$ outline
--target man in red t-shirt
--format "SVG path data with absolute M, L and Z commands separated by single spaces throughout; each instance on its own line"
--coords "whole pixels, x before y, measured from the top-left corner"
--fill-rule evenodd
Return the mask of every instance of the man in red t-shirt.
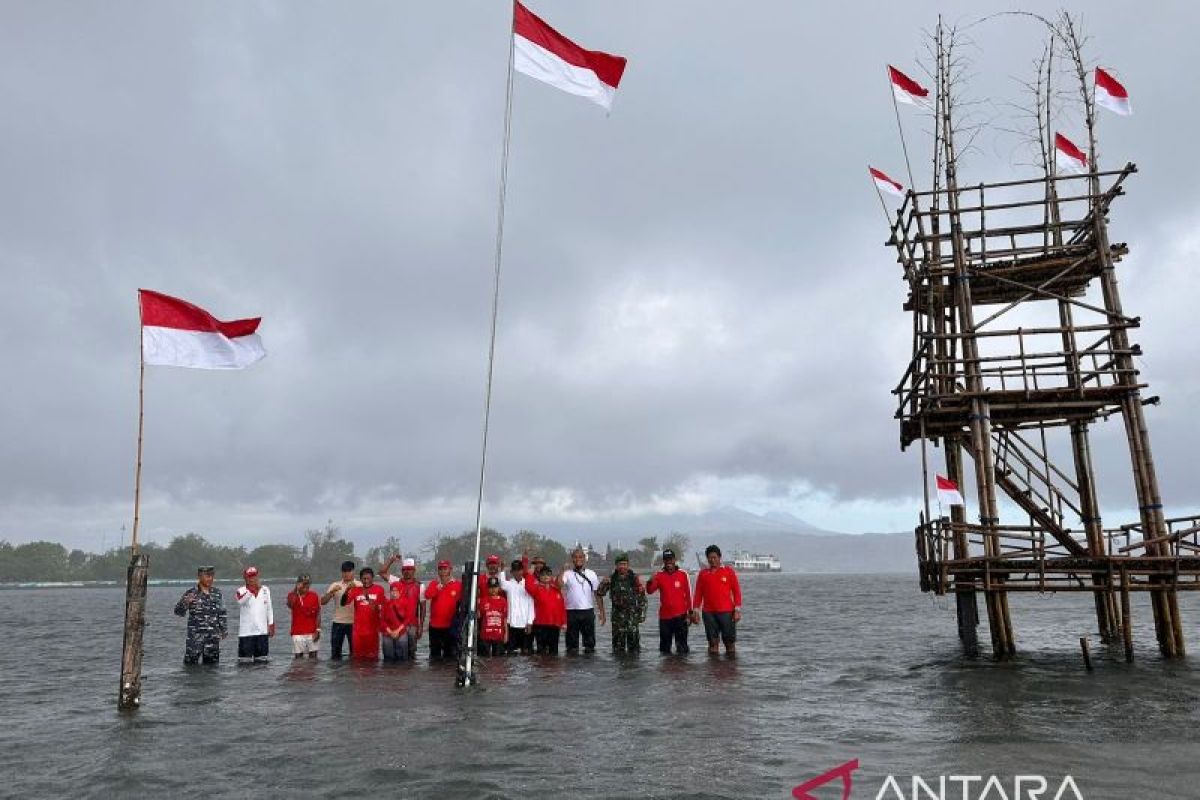
M 386 594 L 382 587 L 374 583 L 374 569 L 365 566 L 359 573 L 361 586 L 352 587 L 342 595 L 341 604 L 353 606 L 354 618 L 352 633 L 351 658 L 359 660 L 377 661 L 379 657 L 380 612 L 382 604 L 386 601 Z
M 480 636 L 480 654 L 486 656 L 501 655 L 505 653 L 508 636 L 507 618 L 508 614 L 508 602 L 501 592 L 499 579 L 495 577 L 487 577 L 487 593 L 479 602 Z
M 689 652 L 688 640 L 688 626 L 694 623 L 694 618 L 690 611 L 691 603 L 691 589 L 688 574 L 677 566 L 675 553 L 670 549 L 664 549 L 662 556 L 663 560 L 663 568 L 648 581 L 646 588 L 647 594 L 660 593 L 659 627 L 660 635 L 660 652 L 670 654 L 673 641 L 677 654 L 685 654 Z
M 534 602 L 534 619 L 532 627 L 536 653 L 540 655 L 558 655 L 560 631 L 566 627 L 567 621 L 566 609 L 561 587 L 551 567 L 543 565 L 536 578 L 532 573 L 525 576 L 527 593 L 531 596 Z
M 462 596 L 462 581 L 451 579 L 451 562 L 442 559 L 437 566 L 437 579 L 428 583 L 424 595 L 425 599 L 430 601 L 429 616 L 429 632 L 430 660 L 456 660 L 458 655 L 455 639 L 451 630 L 455 616 L 458 603 Z
M 736 649 L 736 623 L 742 618 L 740 609 L 742 601 L 740 587 L 736 573 L 731 567 L 722 565 L 720 548 L 714 544 L 706 548 L 705 554 L 709 566 L 701 570 L 697 578 L 693 608 L 701 609 L 710 655 L 719 653 L 720 642 L 724 643 L 727 655 L 733 655 Z
M 320 598 L 311 589 L 311 580 L 309 574 L 301 574 L 298 578 L 294 590 L 287 595 L 286 603 L 292 614 L 290 633 L 293 645 L 294 658 L 302 658 L 306 655 L 310 658 L 317 658 L 317 645 L 320 635 L 320 613 L 321 607 Z

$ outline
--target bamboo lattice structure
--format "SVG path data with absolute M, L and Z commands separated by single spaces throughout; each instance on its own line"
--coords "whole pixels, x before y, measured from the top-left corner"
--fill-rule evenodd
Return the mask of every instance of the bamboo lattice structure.
M 1133 659 L 1130 592 L 1150 592 L 1157 642 L 1165 658 L 1185 654 L 1177 592 L 1200 589 L 1200 516 L 1165 519 L 1144 413 L 1144 383 L 1134 360 L 1142 351 L 1129 338 L 1141 322 L 1122 310 L 1116 270 L 1129 248 L 1108 238 L 1110 213 L 1137 167 L 1097 170 L 1093 107 L 1084 88 L 1091 171 L 1059 176 L 1048 162 L 1041 178 L 964 186 L 957 175 L 951 47 L 940 24 L 934 41 L 936 58 L 934 189 L 908 193 L 892 224 L 889 245 L 895 248 L 909 290 L 905 307 L 913 319 L 912 357 L 895 391 L 902 449 L 919 443 L 925 465 L 930 445 L 943 449 L 945 473 L 973 496 L 978 521 L 968 522 L 965 508 L 956 506 L 932 519 L 927 508 L 915 532 L 921 589 L 955 596 L 960 637 L 968 654 L 977 654 L 978 595 L 983 594 L 994 657 L 1004 660 L 1016 652 L 1008 592 L 1092 592 L 1098 629 L 1103 640 L 1123 639 L 1127 659 Z M 1115 528 L 1102 524 L 1090 443 L 1092 425 L 1122 421 L 1139 519 Z M 1000 520 L 1001 497 L 1025 517 L 1018 523 Z M 1078 40 L 1068 28 L 1068 53 L 1078 55 Z M 1085 79 L 1081 58 L 1074 57 L 1080 82 Z M 1031 326 L 1012 320 L 1039 320 Z

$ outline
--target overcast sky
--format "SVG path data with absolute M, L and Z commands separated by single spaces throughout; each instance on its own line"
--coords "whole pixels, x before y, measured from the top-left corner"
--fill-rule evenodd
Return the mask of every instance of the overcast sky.
M 147 374 L 143 521 L 147 539 L 193 530 L 225 542 L 291 539 L 331 518 L 364 543 L 396 531 L 458 530 L 473 523 L 510 12 L 508 2 L 31 2 L 0 3 L 0 259 L 6 286 L 0 297 L 4 371 L 0 539 L 53 538 L 84 547 L 114 546 L 131 517 L 137 402 L 138 287 L 184 297 L 227 319 L 260 314 L 269 358 L 243 373 L 150 369 Z M 929 3 L 828 4 L 618 0 L 530 0 L 530 7 L 576 41 L 630 58 L 612 113 L 517 75 L 486 522 L 500 527 L 724 507 L 792 512 L 826 529 L 853 531 L 911 528 L 921 488 L 917 452 L 900 453 L 890 394 L 909 358 L 911 321 L 901 309 L 905 292 L 865 164 L 904 174 L 884 64 L 913 70 L 939 7 Z M 1200 14 L 1189 4 L 1088 3 L 1091 56 L 1116 70 L 1131 90 L 1136 116 L 1101 118 L 1104 164 L 1138 161 L 1140 171 L 1113 212 L 1113 238 L 1132 247 L 1120 270 L 1126 311 L 1143 317 L 1144 374 L 1165 403 L 1148 414 L 1165 496 L 1173 510 L 1200 506 L 1193 474 L 1199 389 L 1193 327 L 1200 245 L 1193 37 Z M 965 179 L 1026 175 L 1003 101 L 1016 99 L 1041 35 L 1029 21 L 999 20 L 974 29 L 972 95 L 994 121 L 962 166 Z M 1110 523 L 1134 505 L 1116 420 L 1096 435 Z M 904 114 L 921 184 L 928 183 L 921 117 Z

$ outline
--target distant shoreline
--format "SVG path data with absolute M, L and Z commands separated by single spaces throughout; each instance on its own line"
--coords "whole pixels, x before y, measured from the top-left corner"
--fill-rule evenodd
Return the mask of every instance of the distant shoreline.
M 79 589 L 120 588 L 125 586 L 125 581 L 69 581 L 65 582 L 36 582 L 0 583 L 0 591 L 7 591 L 38 589 Z M 743 580 L 749 575 L 756 579 L 761 576 L 780 575 L 829 576 L 842 575 L 859 575 L 866 574 L 886 576 L 909 576 L 909 573 L 900 571 L 872 572 L 810 571 L 786 570 L 777 573 L 757 572 L 738 573 Z M 195 579 L 150 579 L 147 584 L 151 587 L 186 587 L 195 585 Z M 294 582 L 294 576 L 274 578 L 261 578 L 263 584 L 289 584 Z M 238 586 L 243 582 L 239 579 L 219 579 L 214 582 L 218 585 Z

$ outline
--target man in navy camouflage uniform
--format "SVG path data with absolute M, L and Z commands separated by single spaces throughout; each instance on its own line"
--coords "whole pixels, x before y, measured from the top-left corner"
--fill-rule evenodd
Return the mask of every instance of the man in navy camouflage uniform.
M 187 616 L 187 633 L 184 664 L 215 664 L 219 662 L 220 652 L 220 641 L 227 635 L 227 615 L 220 590 L 214 586 L 215 570 L 213 566 L 203 566 L 198 569 L 198 585 L 187 589 L 175 607 L 173 612 L 178 616 Z
M 638 576 L 629 569 L 629 559 L 627 554 L 621 553 L 616 556 L 615 563 L 616 569 L 611 576 L 602 579 L 597 594 L 601 596 L 608 594 L 612 603 L 611 626 L 613 653 L 638 652 L 640 648 L 640 624 L 646 619 L 647 599 L 644 586 Z

